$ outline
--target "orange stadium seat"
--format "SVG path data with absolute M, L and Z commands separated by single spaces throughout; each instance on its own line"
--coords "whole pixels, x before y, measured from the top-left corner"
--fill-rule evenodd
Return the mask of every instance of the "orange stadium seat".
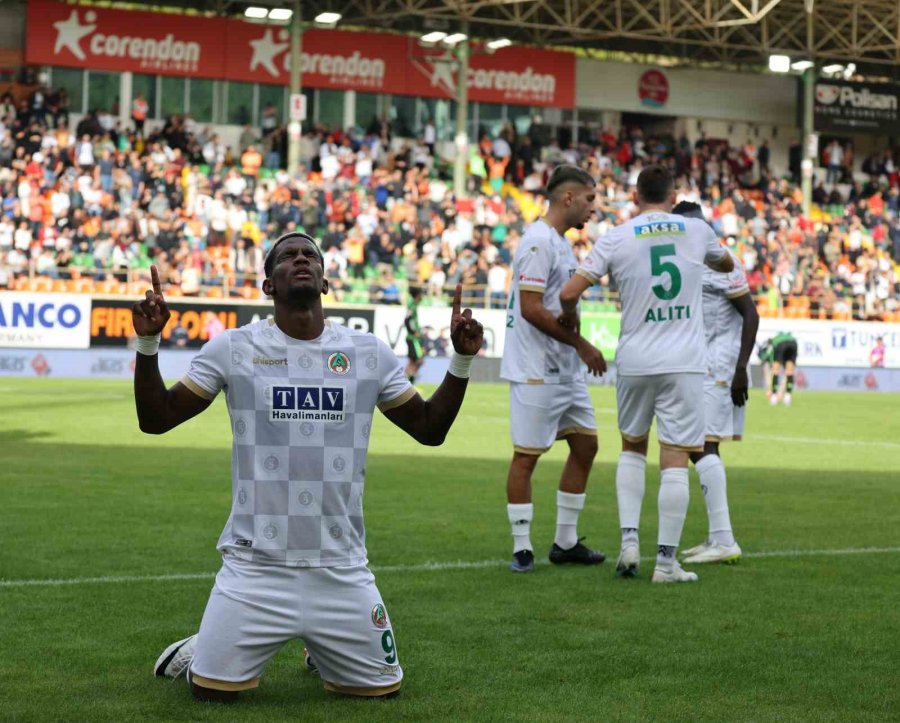
M 260 298 L 260 290 L 254 287 L 248 286 L 243 286 L 238 290 L 241 297 L 245 299 L 256 299 Z

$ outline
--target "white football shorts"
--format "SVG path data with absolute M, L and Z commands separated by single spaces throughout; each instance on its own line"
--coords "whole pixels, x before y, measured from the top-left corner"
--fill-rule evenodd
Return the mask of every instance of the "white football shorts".
M 633 443 L 647 439 L 654 416 L 657 420 L 657 436 L 661 445 L 689 451 L 703 451 L 705 429 L 703 395 L 704 383 L 704 374 L 673 373 L 647 376 L 618 376 L 616 384 L 619 428 L 623 437 Z
M 269 660 L 290 640 L 301 638 L 320 673 L 326 689 L 358 695 L 383 695 L 399 688 L 403 675 L 390 621 L 372 573 L 366 566 L 303 568 L 264 565 L 225 555 L 203 616 L 190 673 L 195 683 L 212 688 L 237 690 L 255 687 Z
M 705 440 L 716 442 L 728 440 L 738 441 L 742 439 L 744 428 L 746 406 L 736 407 L 732 401 L 730 386 L 717 383 L 710 378 L 704 381 L 704 398 L 706 427 Z
M 555 440 L 574 434 L 596 435 L 596 424 L 594 410 L 585 380 L 562 384 L 542 384 L 510 383 L 510 430 L 515 451 L 526 454 L 540 455 L 549 450 Z

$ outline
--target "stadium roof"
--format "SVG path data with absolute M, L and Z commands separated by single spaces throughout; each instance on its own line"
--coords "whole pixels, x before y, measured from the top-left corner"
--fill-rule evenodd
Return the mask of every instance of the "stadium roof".
M 900 3 L 896 0 L 302 0 L 303 16 L 308 19 L 325 10 L 342 14 L 341 26 L 372 28 L 418 33 L 439 29 L 449 33 L 457 31 L 461 20 L 469 20 L 471 37 L 487 39 L 506 37 L 521 44 L 582 49 L 588 53 L 623 52 L 644 59 L 650 56 L 669 58 L 674 63 L 766 66 L 769 54 L 787 54 L 794 60 L 811 59 L 823 62 L 856 63 L 858 73 L 893 77 L 900 62 Z M 290 6 L 290 2 L 267 0 L 160 0 L 147 4 L 159 9 L 176 6 L 223 15 L 241 15 L 248 5 Z

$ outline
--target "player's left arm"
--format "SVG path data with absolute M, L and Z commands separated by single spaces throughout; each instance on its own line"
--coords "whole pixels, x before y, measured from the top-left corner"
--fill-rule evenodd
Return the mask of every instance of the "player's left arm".
M 734 260 L 731 255 L 727 250 L 720 242 L 714 231 L 705 222 L 701 222 L 707 235 L 706 242 L 706 251 L 704 262 L 708 267 L 714 271 L 724 273 L 730 273 L 735 267 Z
M 571 325 L 577 318 L 577 306 L 584 292 L 595 283 L 593 279 L 585 275 L 579 270 L 565 283 L 560 292 L 560 301 L 562 312 L 559 321 L 565 325 Z
M 381 410 L 389 420 L 423 445 L 434 446 L 441 445 L 454 422 L 463 401 L 468 383 L 468 378 L 454 375 L 455 359 L 442 383 L 432 396 L 426 401 L 418 393 L 414 393 L 408 400 L 398 406 Z M 483 338 L 483 326 L 473 318 L 470 308 L 460 312 L 461 300 L 461 285 L 457 285 L 453 300 L 451 323 L 451 338 L 456 355 L 468 361 L 481 349 Z
M 609 261 L 612 250 L 609 234 L 596 242 L 586 258 L 575 272 L 563 286 L 560 292 L 561 313 L 558 322 L 567 327 L 577 329 L 578 325 L 577 306 L 584 292 L 593 285 L 599 283 L 601 277 L 609 271 Z
M 759 316 L 750 291 L 728 299 L 742 318 L 742 328 L 740 349 L 731 388 L 732 399 L 735 405 L 739 407 L 744 405 L 748 398 L 749 381 L 747 373 L 747 369 L 757 336 L 759 321 Z

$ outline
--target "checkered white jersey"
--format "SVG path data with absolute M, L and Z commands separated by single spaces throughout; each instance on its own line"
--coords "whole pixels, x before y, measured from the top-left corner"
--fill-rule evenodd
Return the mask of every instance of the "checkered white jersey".
M 233 431 L 231 513 L 218 542 L 218 549 L 241 558 L 267 564 L 306 567 L 325 567 L 364 564 L 367 560 L 363 514 L 363 495 L 368 445 L 375 406 L 383 411 L 405 403 L 416 394 L 391 348 L 371 334 L 358 332 L 328 321 L 320 338 L 306 342 L 288 337 L 270 320 L 263 320 L 220 334 L 202 347 L 182 382 L 196 394 L 211 400 L 224 388 Z

